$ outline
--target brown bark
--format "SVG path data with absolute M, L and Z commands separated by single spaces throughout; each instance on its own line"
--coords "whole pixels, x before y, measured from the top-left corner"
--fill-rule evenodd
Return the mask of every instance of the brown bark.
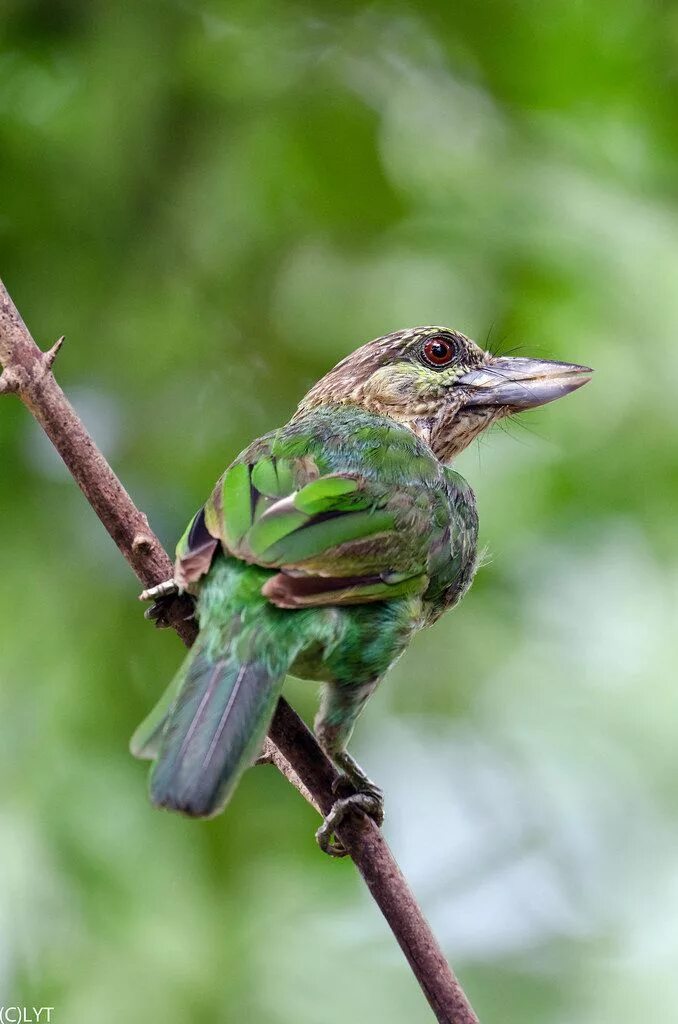
M 0 394 L 16 394 L 42 426 L 100 520 L 144 587 L 151 587 L 172 575 L 172 563 L 142 512 L 137 507 L 93 441 L 55 379 L 51 370 L 64 338 L 60 338 L 48 352 L 42 352 L 32 338 L 11 299 L 0 280 L 0 363 L 4 368 L 0 378 Z M 477 1018 L 437 942 L 379 830 L 371 820 L 357 816 L 338 829 L 338 835 L 351 856 L 398 941 L 430 1005 L 441 1024 L 478 1024 Z M 332 805 L 336 769 L 321 750 L 311 732 L 285 700 L 281 698 L 270 729 L 266 756 L 314 807 L 326 815 Z M 171 625 L 189 647 L 196 637 L 195 622 L 186 618 L 187 600 L 178 597 L 172 604 L 168 616 Z

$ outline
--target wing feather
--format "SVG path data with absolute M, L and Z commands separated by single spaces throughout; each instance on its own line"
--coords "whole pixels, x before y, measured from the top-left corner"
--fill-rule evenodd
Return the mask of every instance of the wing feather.
M 358 603 L 381 600 L 410 593 L 424 593 L 428 584 L 425 532 L 431 520 L 430 500 L 423 500 L 421 490 L 402 488 L 396 491 L 358 473 L 320 473 L 316 461 L 305 453 L 286 458 L 274 457 L 265 445 L 259 444 L 251 461 L 242 456 L 223 475 L 205 506 L 192 521 L 177 549 L 177 575 L 183 585 L 197 581 L 208 569 L 219 541 L 225 552 L 253 564 L 280 570 L 263 586 L 266 597 L 281 607 Z

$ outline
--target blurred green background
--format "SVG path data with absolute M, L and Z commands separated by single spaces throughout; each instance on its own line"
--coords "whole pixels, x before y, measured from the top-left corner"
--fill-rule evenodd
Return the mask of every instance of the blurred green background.
M 477 491 L 488 560 L 463 606 L 417 640 L 370 704 L 356 732 L 352 750 L 388 793 L 386 834 L 484 1023 L 600 1024 L 675 1019 L 678 1014 L 678 700 L 674 686 L 678 560 L 675 509 L 678 492 L 678 10 L 675 5 L 627 0 L 496 0 L 474 4 L 151 0 L 126 3 L 6 0 L 0 20 L 0 273 L 42 347 L 67 334 L 57 375 L 115 468 L 170 547 L 225 465 L 250 439 L 285 421 L 308 386 L 339 358 L 370 337 L 406 326 L 441 322 L 504 351 L 585 362 L 599 371 L 587 389 L 475 444 L 458 463 Z M 207 824 L 190 823 L 150 809 L 145 767 L 127 755 L 128 737 L 171 676 L 183 652 L 175 636 L 156 632 L 143 620 L 131 574 L 23 407 L 10 397 L 0 405 L 0 1004 L 54 1005 L 54 1024 L 218 1021 L 253 1024 L 427 1023 L 432 1017 L 398 949 L 350 864 L 325 860 L 313 844 L 316 816 L 270 767 L 249 772 L 225 816 Z M 287 695 L 309 720 L 315 705 L 314 686 L 290 681 Z

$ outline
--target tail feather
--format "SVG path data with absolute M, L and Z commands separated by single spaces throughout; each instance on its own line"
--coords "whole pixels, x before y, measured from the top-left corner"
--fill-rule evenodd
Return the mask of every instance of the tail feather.
M 259 657 L 242 661 L 237 656 L 237 643 L 215 656 L 206 645 L 200 644 L 200 649 L 190 653 L 177 698 L 167 717 L 151 777 L 151 799 L 157 805 L 195 817 L 209 817 L 221 811 L 242 774 L 258 753 L 271 720 L 288 664 L 273 665 Z M 257 650 L 257 645 L 247 644 L 249 650 Z
M 134 757 L 146 760 L 154 760 L 158 755 L 163 733 L 168 720 L 168 716 L 179 694 L 184 678 L 185 672 L 183 668 L 175 677 L 152 710 L 136 729 L 130 741 L 129 748 Z
M 222 810 L 241 776 L 259 753 L 288 669 L 306 640 L 302 620 L 274 608 L 260 591 L 271 572 L 222 556 L 216 557 L 201 587 L 196 612 L 201 629 L 181 668 L 160 701 L 132 737 L 131 748 L 134 755 L 155 760 L 150 779 L 150 797 L 155 804 L 195 817 L 210 817 Z

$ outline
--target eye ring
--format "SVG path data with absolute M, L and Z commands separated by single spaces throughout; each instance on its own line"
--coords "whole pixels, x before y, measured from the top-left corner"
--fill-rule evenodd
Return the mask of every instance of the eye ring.
M 454 344 L 446 338 L 441 336 L 436 336 L 426 340 L 422 346 L 421 353 L 423 360 L 430 366 L 434 368 L 442 368 L 452 363 L 457 353 Z

